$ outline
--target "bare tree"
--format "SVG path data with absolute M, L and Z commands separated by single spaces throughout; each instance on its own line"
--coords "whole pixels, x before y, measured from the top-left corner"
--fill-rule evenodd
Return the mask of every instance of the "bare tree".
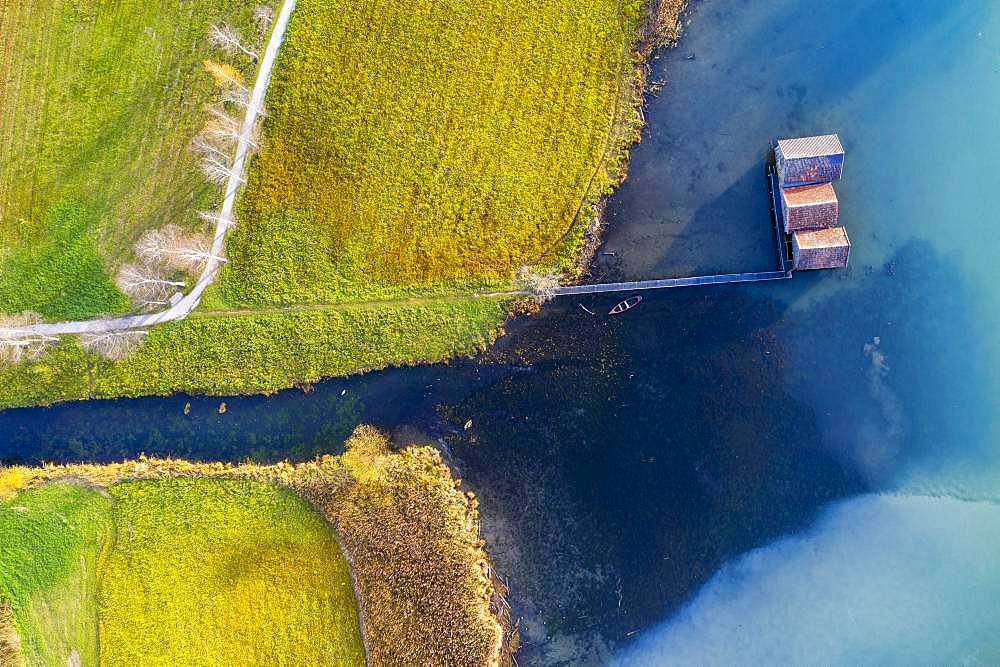
M 226 218 L 217 215 L 209 211 L 199 211 L 198 214 L 201 219 L 213 225 L 221 224 L 228 228 L 236 223 L 230 218 Z
M 116 283 L 120 290 L 125 294 L 137 305 L 144 308 L 168 305 L 170 296 L 186 285 L 184 281 L 172 281 L 164 278 L 152 267 L 127 264 L 120 269 L 117 278 Z
M 268 27 L 273 23 L 274 9 L 267 5 L 257 5 L 253 11 L 253 18 Z
M 558 272 L 554 270 L 545 270 L 538 267 L 523 266 L 518 272 L 517 280 L 530 294 L 537 303 L 542 304 L 552 299 L 554 295 L 554 290 L 560 286 Z
M 209 32 L 209 40 L 212 45 L 228 53 L 239 51 L 244 53 L 256 62 L 258 57 L 257 54 L 243 46 L 241 37 L 237 31 L 229 25 L 225 23 L 212 25 Z
M 0 365 L 16 364 L 24 361 L 36 359 L 42 355 L 49 346 L 59 341 L 58 337 L 36 332 L 30 329 L 31 325 L 41 322 L 41 317 L 34 313 L 26 312 L 16 315 L 6 315 L 0 316 Z
M 229 159 L 231 155 L 221 147 L 216 144 L 207 134 L 203 133 L 198 135 L 192 140 L 191 149 L 196 152 L 206 155 L 214 155 L 219 157 Z
M 245 183 L 245 180 L 233 170 L 228 160 L 223 160 L 214 155 L 206 155 L 202 162 L 202 169 L 203 173 L 209 181 L 218 185 L 224 185 L 229 182 L 230 177 L 234 177 L 241 183 Z
M 175 225 L 167 225 L 160 229 L 146 231 L 136 244 L 136 251 L 140 258 L 148 264 L 154 263 L 167 267 L 191 272 L 200 270 L 211 260 L 226 262 L 225 258 L 212 254 L 211 241 L 203 234 L 185 234 L 183 230 Z
M 220 91 L 219 100 L 223 103 L 231 103 L 242 106 L 246 108 L 250 108 L 249 101 L 249 90 L 238 88 L 233 88 L 225 88 Z
M 202 133 L 204 137 L 214 142 L 237 142 L 243 137 L 240 121 L 232 117 L 223 109 L 217 106 L 209 106 L 207 110 L 210 116 L 209 121 Z M 257 144 L 253 139 L 247 138 L 248 143 L 256 149 Z
M 241 130 L 240 121 L 232 117 L 222 108 L 215 106 L 209 106 L 207 110 L 210 116 L 209 121 L 202 133 L 206 137 L 216 141 L 231 141 L 235 142 L 239 140 L 241 136 Z
M 142 330 L 121 330 L 101 333 L 86 333 L 81 335 L 81 345 L 86 350 L 97 354 L 109 360 L 120 361 L 140 348 L 148 336 L 148 331 Z
M 222 90 L 219 98 L 222 103 L 231 103 L 245 108 L 254 112 L 256 116 L 267 117 L 264 108 L 255 106 L 249 103 L 249 95 L 247 91 L 233 88 L 227 88 Z

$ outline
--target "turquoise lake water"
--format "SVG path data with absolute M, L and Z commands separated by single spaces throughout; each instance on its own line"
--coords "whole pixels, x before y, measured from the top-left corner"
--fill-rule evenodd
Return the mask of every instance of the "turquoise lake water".
M 109 460 L 142 452 L 208 459 L 303 458 L 336 449 L 355 424 L 366 422 L 394 430 L 403 441 L 419 432 L 440 442 L 481 504 L 484 531 L 499 572 L 507 575 L 525 643 L 519 664 L 936 664 L 1000 662 L 1000 451 L 997 446 L 1000 369 L 996 194 L 1000 187 L 1000 3 L 869 0 L 827 2 L 696 0 L 681 46 L 654 59 L 650 78 L 664 85 L 648 103 L 645 140 L 633 151 L 629 179 L 608 204 L 609 227 L 593 278 L 647 278 L 768 268 L 771 258 L 763 162 L 768 143 L 776 137 L 839 132 L 847 151 L 844 179 L 836 185 L 854 254 L 848 270 L 797 274 L 785 283 L 649 292 L 639 307 L 619 318 L 591 317 L 572 299 L 555 300 L 478 359 L 329 380 L 307 395 L 295 389 L 270 397 L 232 397 L 220 416 L 217 398 L 179 397 L 81 403 L 0 413 L 0 456 L 6 460 Z M 583 299 L 592 310 L 605 313 L 618 297 Z
M 621 664 L 997 664 L 1000 660 L 1000 559 L 1000 449 L 998 435 L 1000 284 L 995 246 L 1000 216 L 994 197 L 1000 189 L 1000 4 L 992 2 L 706 2 L 694 4 L 691 28 L 679 52 L 697 55 L 694 61 L 670 60 L 661 129 L 653 117 L 653 143 L 666 147 L 704 122 L 726 135 L 717 142 L 701 133 L 690 149 L 728 166 L 744 138 L 839 131 L 848 151 L 844 179 L 837 186 L 845 224 L 854 243 L 851 269 L 834 274 L 802 275 L 770 292 L 789 305 L 776 329 L 787 357 L 783 387 L 815 412 L 822 447 L 863 478 L 867 493 L 825 507 L 806 529 L 731 559 L 680 610 L 669 614 L 657 629 L 644 631 L 616 657 Z M 631 185 L 641 190 L 681 173 L 652 167 Z M 695 201 L 710 199 L 712 187 L 693 177 Z

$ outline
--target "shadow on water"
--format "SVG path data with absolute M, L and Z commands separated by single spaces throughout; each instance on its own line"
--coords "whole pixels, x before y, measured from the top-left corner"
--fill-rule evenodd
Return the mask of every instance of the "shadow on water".
M 533 372 L 506 377 L 442 411 L 456 428 L 449 443 L 462 475 L 481 496 L 485 531 L 501 572 L 511 573 L 512 600 L 526 620 L 527 660 L 559 664 L 602 663 L 621 640 L 679 609 L 727 559 L 805 527 L 830 501 L 878 488 L 905 467 L 934 456 L 936 445 L 982 441 L 985 419 L 973 409 L 960 414 L 940 408 L 942 394 L 957 405 L 979 407 L 975 393 L 988 379 L 976 363 L 986 339 L 967 316 L 970 294 L 954 267 L 921 241 L 907 244 L 883 267 L 853 275 L 848 287 L 804 310 L 787 306 L 831 274 L 806 274 L 780 287 L 790 293 L 778 298 L 773 286 L 712 288 L 650 294 L 637 309 L 621 317 L 589 317 L 572 300 L 556 302 L 504 350 L 485 355 L 487 364 L 533 359 Z M 962 349 L 934 350 L 955 337 L 966 340 Z M 474 415 L 474 427 L 463 433 L 459 425 Z
M 743 3 L 706 0 L 692 2 L 691 24 L 677 49 L 657 54 L 651 62 L 649 81 L 664 85 L 661 92 L 648 98 L 643 142 L 630 155 L 629 176 L 607 206 L 609 225 L 601 252 L 614 252 L 614 257 L 599 254 L 597 275 L 605 271 L 627 279 L 657 278 L 705 272 L 750 270 L 745 266 L 770 246 L 760 240 L 761 190 L 758 167 L 770 142 L 780 136 L 799 136 L 840 130 L 851 153 L 855 116 L 841 113 L 858 89 L 889 64 L 924 39 L 941 39 L 940 31 L 977 23 L 984 10 L 944 0 L 921 3 L 918 11 L 907 0 L 813 3 L 761 0 Z M 924 63 L 927 71 L 947 66 L 948 49 L 942 50 L 939 62 Z M 859 174 L 849 158 L 844 183 L 849 188 Z M 707 218 L 706 202 L 717 202 Z
M 635 199 L 635 209 L 629 208 L 630 220 L 635 217 L 646 220 L 641 229 L 630 229 L 627 245 L 622 245 L 622 235 L 603 245 L 592 273 L 602 276 L 604 280 L 625 280 L 633 278 L 636 262 L 653 264 L 643 268 L 644 277 L 666 278 L 727 273 L 776 270 L 777 265 L 774 236 L 769 210 L 769 197 L 766 184 L 764 150 L 756 161 L 740 177 L 710 200 L 695 208 L 688 221 L 682 220 L 680 212 L 662 199 L 664 191 L 657 186 L 645 191 L 643 183 L 627 182 L 628 191 L 622 195 Z M 610 224 L 615 225 L 616 211 L 610 213 Z
M 789 309 L 761 334 L 782 341 L 785 351 L 779 381 L 791 395 L 816 408 L 807 423 L 820 429 L 795 439 L 793 458 L 810 459 L 809 448 L 818 447 L 844 464 L 841 475 L 873 493 L 825 507 L 805 531 L 788 530 L 793 537 L 753 544 L 761 550 L 722 554 L 726 562 L 706 589 L 692 588 L 681 613 L 671 604 L 659 629 L 643 634 L 619 656 L 621 664 L 642 665 L 753 662 L 848 664 L 873 660 L 881 663 L 996 664 L 995 591 L 1000 585 L 994 557 L 997 536 L 984 527 L 996 524 L 1000 456 L 989 436 L 997 399 L 981 393 L 995 383 L 984 360 L 991 354 L 993 335 L 973 315 L 978 293 L 955 265 L 922 240 L 904 245 L 884 266 L 853 275 L 848 286 L 801 309 Z M 782 288 L 806 293 L 823 274 L 803 275 Z M 749 496 L 780 504 L 789 500 L 755 492 Z M 728 529 L 715 525 L 701 529 L 714 538 Z M 739 457 L 743 450 L 733 445 L 719 457 Z M 725 524 L 726 512 L 715 510 L 711 520 Z M 738 522 L 751 530 L 742 520 L 754 514 L 742 509 Z M 747 474 L 768 475 L 770 471 L 758 468 Z M 676 533 L 664 532 L 668 543 Z
M 527 622 L 528 662 L 568 650 L 560 641 L 576 646 L 568 665 L 588 658 L 598 663 L 615 642 L 657 620 L 687 599 L 727 557 L 803 525 L 823 503 L 863 490 L 862 479 L 819 451 L 821 438 L 812 411 L 782 389 L 787 360 L 774 332 L 786 306 L 766 296 L 766 289 L 712 288 L 649 295 L 637 310 L 622 317 L 590 317 L 572 301 L 561 301 L 544 311 L 526 335 L 516 336 L 507 350 L 486 355 L 488 362 L 508 363 L 533 358 L 533 372 L 507 378 L 444 410 L 456 426 L 474 414 L 474 426 L 449 440 L 461 474 L 481 496 L 485 530 L 501 572 L 511 572 L 512 596 Z

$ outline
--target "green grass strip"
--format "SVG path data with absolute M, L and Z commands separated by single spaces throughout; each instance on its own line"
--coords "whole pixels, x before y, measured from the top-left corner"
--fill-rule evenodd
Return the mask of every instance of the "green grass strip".
M 112 533 L 111 500 L 84 486 L 56 483 L 23 492 L 12 499 L 0 503 L 0 599 L 12 605 L 24 657 L 28 665 L 65 665 L 74 652 L 85 665 L 97 665 L 97 572 L 100 555 Z
M 327 522 L 293 493 L 270 485 L 246 481 L 181 478 L 168 480 L 121 483 L 110 488 L 115 499 L 116 547 L 101 572 L 101 661 L 103 665 L 238 665 L 259 664 L 360 665 L 364 664 L 357 610 L 348 567 Z

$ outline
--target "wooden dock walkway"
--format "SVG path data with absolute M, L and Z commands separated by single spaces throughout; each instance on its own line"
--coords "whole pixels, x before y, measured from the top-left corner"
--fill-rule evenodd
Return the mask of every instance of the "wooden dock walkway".
M 585 285 L 578 285 L 554 288 L 550 293 L 554 296 L 577 295 L 599 293 L 634 291 L 695 286 L 758 282 L 790 279 L 793 274 L 789 271 L 768 271 L 766 272 L 755 272 L 699 276 L 679 278 L 653 279 L 649 280 Z
M 774 247 L 777 270 L 758 272 L 749 272 L 647 280 L 558 287 L 551 290 L 552 296 L 560 296 L 615 292 L 623 292 L 684 287 L 784 280 L 792 278 L 792 263 L 786 237 L 783 231 L 783 225 L 778 198 L 777 175 L 773 165 L 769 161 L 767 172 L 770 211 L 775 243 Z

